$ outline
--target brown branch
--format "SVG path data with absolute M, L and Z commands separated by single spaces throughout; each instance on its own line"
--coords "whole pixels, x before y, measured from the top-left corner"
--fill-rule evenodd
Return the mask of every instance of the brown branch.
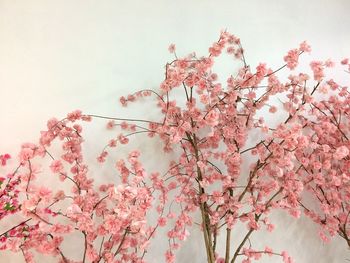
M 254 230 L 252 227 L 245 236 L 244 238 L 238 247 L 231 261 L 231 263 L 234 263 L 239 254 L 240 251 L 244 245 L 246 241 L 247 241 Z M 266 206 L 266 210 L 270 205 L 270 204 L 275 197 L 281 192 L 283 188 L 281 187 L 267 202 L 265 205 Z M 258 222 L 260 218 L 263 213 L 263 212 L 259 214 L 260 215 L 255 214 L 255 222 Z
M 9 229 L 1 234 L 0 233 L 0 237 L 4 236 L 5 235 L 12 230 L 26 223 L 31 220 L 33 219 L 31 218 L 28 219 L 24 221 Z

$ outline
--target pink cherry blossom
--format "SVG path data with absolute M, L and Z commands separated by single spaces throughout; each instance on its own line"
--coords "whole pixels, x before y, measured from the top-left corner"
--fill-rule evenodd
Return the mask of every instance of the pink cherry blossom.
M 340 160 L 344 158 L 349 155 L 349 149 L 345 146 L 341 146 L 337 148 L 334 154 L 335 155 L 333 155 L 336 160 Z
M 169 45 L 168 49 L 170 53 L 174 53 L 176 49 L 175 44 L 170 44 L 170 47 Z

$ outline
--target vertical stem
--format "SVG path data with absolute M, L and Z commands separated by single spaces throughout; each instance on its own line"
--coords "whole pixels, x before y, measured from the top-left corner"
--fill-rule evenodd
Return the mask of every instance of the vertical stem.
M 225 263 L 229 263 L 230 257 L 231 240 L 231 230 L 228 226 L 226 229 L 226 244 L 225 259 Z M 230 187 L 229 191 L 231 198 L 233 195 L 233 189 L 231 188 Z
M 85 231 L 82 231 L 82 232 L 84 236 L 84 248 L 83 257 L 83 261 L 81 262 L 85 263 L 86 258 L 87 246 L 87 236 Z
M 211 244 L 210 239 L 210 231 L 206 222 L 206 214 L 203 203 L 202 205 L 201 203 L 200 207 L 202 219 L 203 231 L 203 235 L 205 243 L 207 255 L 207 259 L 208 263 L 214 263 L 214 255 Z
M 230 245 L 231 237 L 231 230 L 232 229 L 228 228 L 226 230 L 226 246 L 225 259 L 225 263 L 229 263 L 230 257 L 230 249 L 231 243 Z
M 210 225 L 210 221 L 208 213 L 208 207 L 206 202 L 202 203 L 201 203 L 200 207 L 202 216 L 203 232 L 206 245 L 207 253 L 208 263 L 214 263 L 215 260 L 214 253 L 212 245 L 212 241 Z M 202 181 L 202 174 L 200 169 L 197 165 L 197 172 L 199 181 Z M 201 194 L 204 194 L 205 192 L 203 187 L 199 185 L 199 190 Z M 198 156 L 198 152 L 197 151 L 196 156 Z
M 212 235 L 210 227 L 210 221 L 208 211 L 208 206 L 206 202 L 204 202 L 200 204 L 200 208 L 201 212 L 203 229 L 203 235 L 205 243 L 207 255 L 207 262 L 210 263 L 214 263 L 215 261 L 215 257 L 213 248 Z M 199 153 L 197 143 L 196 135 L 194 133 L 193 135 L 193 139 L 192 136 L 188 133 L 186 133 L 188 139 L 193 147 L 195 154 L 196 160 L 199 161 Z M 199 166 L 198 165 L 196 166 L 197 172 L 197 177 L 199 182 L 203 181 L 202 171 L 201 171 Z M 201 195 L 205 193 L 204 189 L 199 183 L 199 192 Z

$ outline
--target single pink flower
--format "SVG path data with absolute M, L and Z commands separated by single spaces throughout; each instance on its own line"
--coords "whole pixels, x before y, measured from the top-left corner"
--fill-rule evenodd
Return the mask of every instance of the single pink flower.
M 333 155 L 335 159 L 340 160 L 344 158 L 349 155 L 349 149 L 345 146 L 341 146 L 339 147 L 338 147 Z
M 171 53 L 175 53 L 176 48 L 175 44 L 170 44 L 168 48 L 169 52 Z

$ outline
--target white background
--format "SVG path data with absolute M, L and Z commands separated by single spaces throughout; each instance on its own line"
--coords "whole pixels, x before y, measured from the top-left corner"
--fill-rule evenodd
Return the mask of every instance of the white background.
M 176 43 L 179 56 L 195 51 L 200 55 L 206 55 L 208 47 L 218 38 L 220 30 L 225 29 L 241 38 L 248 63 L 254 66 L 260 61 L 265 62 L 274 68 L 282 64 L 284 56 L 289 49 L 296 47 L 302 40 L 307 40 L 313 47 L 313 56 L 321 59 L 350 57 L 350 0 L 274 1 L 270 0 L 240 1 L 177 0 L 173 1 L 150 0 L 146 1 L 91 1 L 87 0 L 33 1 L 0 0 L 0 152 L 16 153 L 23 141 L 37 141 L 40 130 L 45 128 L 46 120 L 54 116 L 61 118 L 71 110 L 80 109 L 88 113 L 118 116 L 126 111 L 120 111 L 119 97 L 142 88 L 157 88 L 164 75 L 164 64 L 172 59 L 166 48 L 171 43 Z M 278 224 L 276 231 L 268 235 L 258 235 L 253 239 L 256 245 L 267 244 L 279 250 L 288 250 L 298 263 L 317 263 L 346 262 L 350 255 L 343 241 L 337 238 L 329 245 L 325 245 L 317 238 L 317 229 L 305 218 L 293 222 L 289 217 L 277 214 L 275 219 Z M 179 255 L 178 262 L 204 262 L 204 251 L 199 236 L 195 233 Z M 0 262 L 22 262 L 21 257 L 0 253 Z M 140 118 L 145 113 L 143 108 L 133 108 L 128 115 Z M 164 262 L 155 252 L 150 262 Z M 267 258 L 260 262 L 282 262 L 279 258 Z

